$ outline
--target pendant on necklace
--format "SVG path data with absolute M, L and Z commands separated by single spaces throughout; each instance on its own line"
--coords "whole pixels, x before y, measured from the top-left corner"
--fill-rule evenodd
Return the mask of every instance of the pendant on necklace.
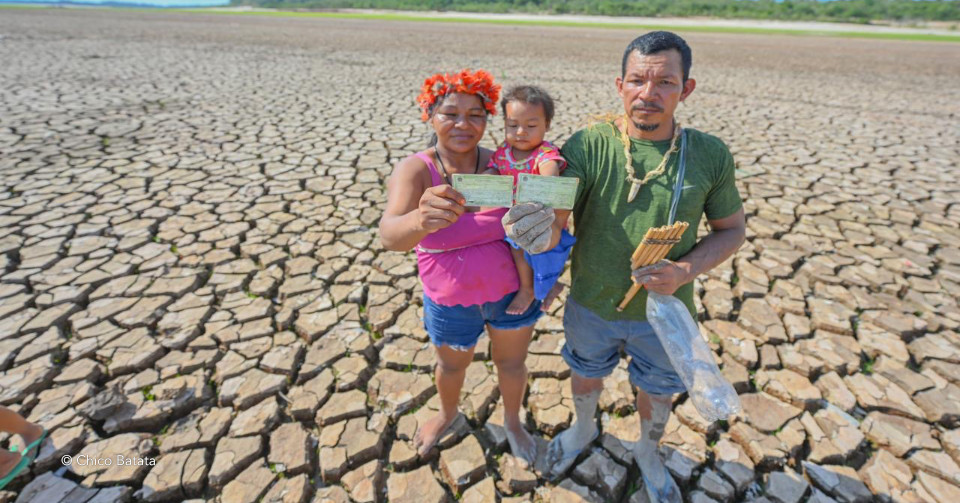
M 628 203 L 632 202 L 635 198 L 640 188 L 641 184 L 637 182 L 633 182 L 631 185 L 631 188 L 627 198 Z

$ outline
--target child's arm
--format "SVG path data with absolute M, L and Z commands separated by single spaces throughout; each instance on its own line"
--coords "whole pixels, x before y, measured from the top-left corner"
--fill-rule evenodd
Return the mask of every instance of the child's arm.
M 537 161 L 537 170 L 541 176 L 559 176 L 566 167 L 567 163 L 560 153 L 559 149 L 550 142 L 544 141 L 541 145 Z
M 539 165 L 539 169 L 540 175 L 547 176 L 559 176 L 561 170 L 559 162 L 555 160 L 550 160 L 543 162 Z

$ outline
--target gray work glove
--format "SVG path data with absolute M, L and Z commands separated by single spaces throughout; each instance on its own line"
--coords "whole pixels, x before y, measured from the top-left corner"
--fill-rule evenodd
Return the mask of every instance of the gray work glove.
M 501 220 L 507 236 L 511 238 L 518 245 L 526 251 L 532 254 L 542 253 L 549 250 L 552 233 L 552 226 L 555 219 L 554 210 L 545 207 L 539 203 L 521 203 L 512 207 Z

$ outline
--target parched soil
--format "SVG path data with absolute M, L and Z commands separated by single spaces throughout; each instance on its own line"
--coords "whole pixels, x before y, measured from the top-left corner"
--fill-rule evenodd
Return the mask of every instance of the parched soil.
M 438 71 L 485 67 L 504 84 L 534 83 L 548 88 L 558 103 L 550 139 L 559 144 L 596 114 L 617 111 L 616 79 L 624 46 L 639 33 L 615 29 L 537 28 L 482 24 L 395 22 L 85 9 L 3 10 L 0 19 L 0 401 L 51 431 L 34 465 L 0 494 L 1 502 L 97 501 L 428 501 L 459 500 L 646 501 L 629 449 L 639 428 L 624 360 L 607 381 L 598 416 L 603 433 L 568 474 L 555 482 L 516 465 L 507 447 L 488 338 L 483 338 L 465 379 L 461 417 L 430 456 L 420 460 L 409 444 L 414 431 L 439 406 L 431 375 L 435 358 L 421 322 L 421 293 L 413 255 L 383 251 L 376 229 L 392 164 L 424 147 L 428 134 L 413 100 L 424 77 Z M 748 241 L 734 257 L 696 282 L 703 328 L 744 405 L 743 417 L 724 423 L 703 422 L 686 396 L 679 398 L 661 448 L 668 467 L 691 501 L 957 501 L 960 479 L 960 181 L 960 57 L 954 44 L 788 36 L 690 34 L 697 90 L 678 113 L 683 124 L 721 137 L 733 151 L 748 218 Z M 529 429 L 547 441 L 573 420 L 568 368 L 562 359 L 562 305 L 539 323 L 528 363 L 531 375 L 526 408 Z M 117 454 L 146 463 L 117 467 Z M 488 132 L 502 139 L 502 121 L 494 119 Z M 111 457 L 112 467 L 81 462 Z M 20 441 L 0 435 L 0 448 Z

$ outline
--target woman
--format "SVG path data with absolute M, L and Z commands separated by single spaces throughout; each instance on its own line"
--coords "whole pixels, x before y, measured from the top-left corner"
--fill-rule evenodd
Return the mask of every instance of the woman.
M 520 315 L 508 315 L 505 311 L 519 288 L 519 280 L 501 223 L 505 209 L 469 211 L 462 196 L 451 187 L 452 174 L 473 174 L 483 172 L 493 152 L 478 146 L 485 132 L 488 116 L 495 113 L 500 88 L 489 74 L 481 70 L 471 73 L 465 70 L 455 74 L 438 74 L 426 80 L 418 100 L 423 117 L 435 131 L 435 145 L 399 162 L 388 182 L 388 202 L 380 224 L 381 239 L 385 248 L 396 251 L 408 251 L 415 248 L 424 292 L 424 317 L 426 329 L 437 352 L 436 383 L 441 403 L 441 411 L 422 425 L 415 436 L 414 443 L 421 457 L 430 450 L 457 416 L 460 391 L 478 339 L 486 326 L 492 342 L 492 358 L 497 368 L 499 385 L 504 405 L 507 438 L 514 455 L 532 464 L 537 451 L 534 440 L 524 428 L 519 413 L 526 386 L 525 360 L 534 325 L 541 314 L 539 302 L 535 302 Z
M 23 449 L 11 446 L 9 451 L 0 450 L 0 489 L 2 489 L 21 473 L 37 456 L 47 433 L 45 429 L 38 425 L 27 421 L 21 416 L 9 408 L 0 406 L 0 431 L 7 433 L 19 435 L 24 443 Z

